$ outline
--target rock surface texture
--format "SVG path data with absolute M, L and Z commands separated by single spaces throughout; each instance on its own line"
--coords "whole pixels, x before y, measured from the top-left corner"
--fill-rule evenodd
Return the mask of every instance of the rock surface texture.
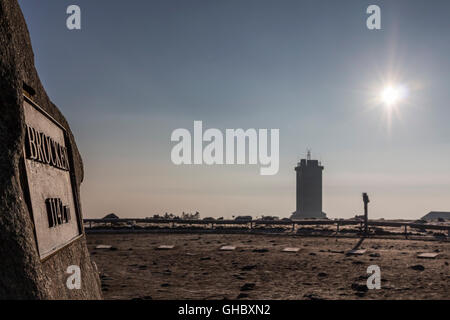
M 41 83 L 34 65 L 34 56 L 28 31 L 22 12 L 16 0 L 0 0 L 0 299 L 102 299 L 97 267 L 91 262 L 83 229 L 81 237 L 45 260 L 41 260 L 38 252 L 32 216 L 26 200 L 24 158 L 23 149 L 25 137 L 24 102 L 23 93 L 24 83 L 27 90 L 33 92 L 32 99 L 66 129 L 70 142 L 73 155 L 73 172 L 76 178 L 75 192 L 79 198 L 80 185 L 83 179 L 83 163 L 68 123 L 57 107 L 50 101 Z M 69 290 L 66 285 L 68 275 L 65 270 L 72 265 L 78 265 L 81 270 L 81 289 Z

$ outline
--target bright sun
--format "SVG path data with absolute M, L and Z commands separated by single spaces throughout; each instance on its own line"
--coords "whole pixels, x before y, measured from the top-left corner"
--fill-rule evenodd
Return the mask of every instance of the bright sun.
M 406 87 L 402 86 L 397 86 L 389 85 L 391 86 L 386 86 L 383 90 L 381 94 L 381 100 L 386 106 L 391 107 L 396 105 L 397 104 L 406 97 L 407 93 Z

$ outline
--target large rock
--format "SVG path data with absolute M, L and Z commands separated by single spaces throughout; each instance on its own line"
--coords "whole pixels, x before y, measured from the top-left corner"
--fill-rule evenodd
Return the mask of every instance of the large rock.
M 73 241 L 43 259 L 39 251 L 32 211 L 30 207 L 27 174 L 25 167 L 24 146 L 26 135 L 23 88 L 30 92 L 33 101 L 65 128 L 67 141 L 66 146 L 72 154 L 72 164 L 70 170 L 72 177 L 73 197 L 79 207 L 79 188 L 83 178 L 83 163 L 68 123 L 57 107 L 50 101 L 40 81 L 34 65 L 34 57 L 26 24 L 19 6 L 16 0 L 0 0 L 0 7 L 0 261 L 0 299 L 101 299 L 100 281 L 95 265 L 91 262 L 85 239 L 82 223 L 78 227 L 79 236 Z M 81 268 L 81 289 L 69 289 L 66 284 L 69 275 L 66 271 L 71 264 Z M 81 220 L 81 206 L 77 217 L 73 212 L 73 218 Z

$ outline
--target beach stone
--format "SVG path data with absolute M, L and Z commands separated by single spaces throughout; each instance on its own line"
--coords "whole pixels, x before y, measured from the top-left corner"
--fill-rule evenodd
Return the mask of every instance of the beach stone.
M 91 261 L 86 242 L 82 221 L 80 198 L 80 185 L 83 180 L 83 163 L 69 125 L 59 109 L 51 102 L 44 89 L 35 68 L 33 51 L 26 23 L 17 0 L 1 0 L 0 6 L 0 230 L 0 299 L 102 299 L 101 287 L 97 269 Z M 50 168 L 60 175 L 70 174 L 72 193 L 68 193 L 72 199 L 77 210 L 70 210 L 71 221 L 64 218 L 65 225 L 60 227 L 70 229 L 77 234 L 68 241 L 59 239 L 68 235 L 62 232 L 56 239 L 58 245 L 54 251 L 43 251 L 45 241 L 38 237 L 36 231 L 44 225 L 33 220 L 36 203 L 32 201 L 31 192 L 35 191 L 34 185 L 30 185 L 31 172 L 27 170 L 30 160 L 25 157 L 25 146 L 28 129 L 26 119 L 28 98 L 41 108 L 40 116 L 47 121 L 51 118 L 61 126 L 52 123 L 52 130 L 63 132 L 66 139 L 64 147 L 68 152 L 68 158 L 60 156 L 59 168 Z M 66 273 L 69 266 L 79 266 L 81 273 L 81 289 L 69 289 L 66 283 L 70 274 Z M 68 204 L 63 211 L 69 217 Z M 45 165 L 36 162 L 35 169 Z M 50 215 L 45 228 L 50 228 Z M 34 181 L 38 186 L 40 182 L 53 183 L 48 181 Z M 47 201 L 38 204 L 45 208 Z
M 243 291 L 249 291 L 254 289 L 255 288 L 255 284 L 253 283 L 245 283 L 241 288 L 240 290 Z
M 170 250 L 174 249 L 175 246 L 173 245 L 161 245 L 157 247 L 156 250 Z
M 108 250 L 112 249 L 112 246 L 108 245 L 98 245 L 94 248 L 97 249 L 108 249 Z
M 258 266 L 254 265 L 249 265 L 242 267 L 241 270 L 244 271 L 250 271 L 256 268 Z
M 237 248 L 234 246 L 221 246 L 219 249 L 219 250 L 224 251 L 233 251 Z
M 351 250 L 346 253 L 347 256 L 356 255 L 362 255 L 367 251 L 364 249 L 357 249 L 359 250 L 353 249 L 355 250 Z
M 425 269 L 426 268 L 422 265 L 418 264 L 419 265 L 414 265 L 410 267 L 412 269 L 418 271 L 424 271 Z
M 368 290 L 368 289 L 367 285 L 364 284 L 354 283 L 351 286 L 351 287 L 354 291 L 361 292 L 367 292 Z

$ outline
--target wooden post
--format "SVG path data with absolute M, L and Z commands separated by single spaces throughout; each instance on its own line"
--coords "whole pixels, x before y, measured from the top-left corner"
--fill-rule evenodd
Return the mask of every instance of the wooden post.
M 405 223 L 404 230 L 405 237 L 407 240 L 408 236 L 407 229 L 407 225 Z
M 340 225 L 338 221 L 337 223 L 337 227 L 336 232 L 337 235 L 339 233 L 339 229 Z
M 370 201 L 368 196 L 367 193 L 363 193 L 364 211 L 364 234 L 367 235 L 368 235 L 368 204 Z

